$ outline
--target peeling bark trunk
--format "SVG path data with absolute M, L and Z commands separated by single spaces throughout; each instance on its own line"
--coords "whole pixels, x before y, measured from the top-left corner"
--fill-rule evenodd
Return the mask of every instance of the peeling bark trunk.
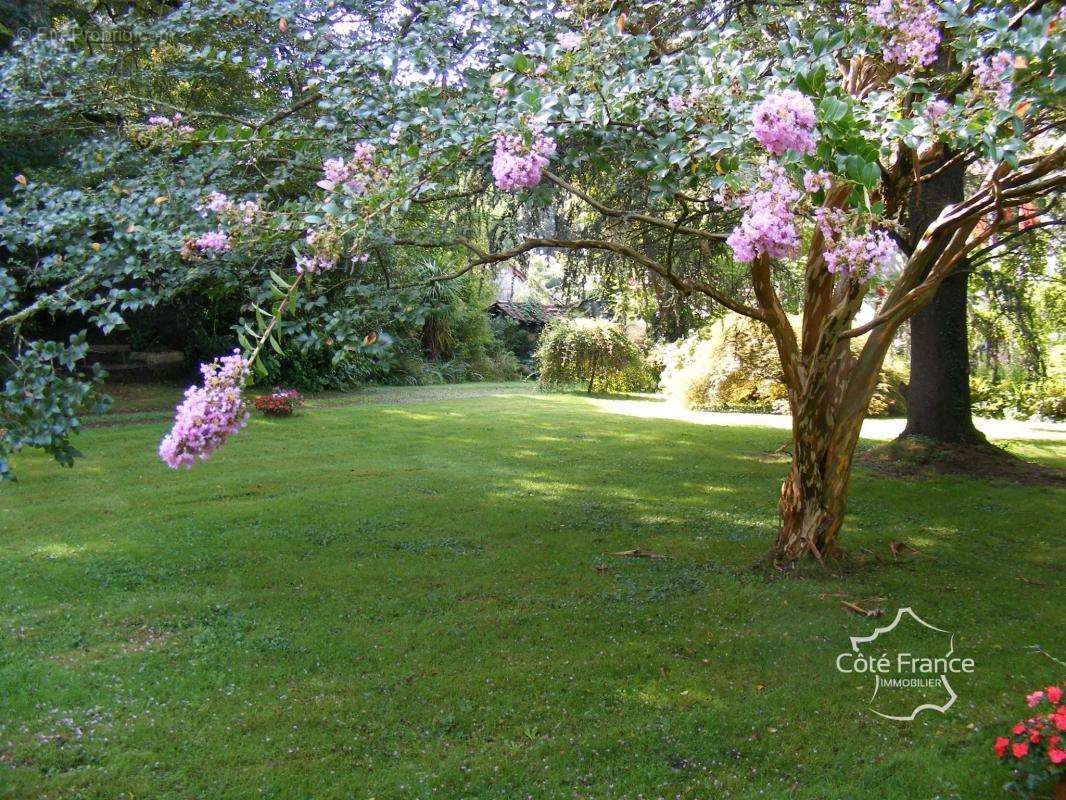
M 835 548 L 835 539 L 842 526 L 846 506 L 852 462 L 865 410 L 839 418 L 839 403 L 848 374 L 841 366 L 847 355 L 841 353 L 830 371 L 834 376 L 816 401 L 802 403 L 793 425 L 793 458 L 790 470 L 782 486 L 779 504 L 780 529 L 772 554 L 775 563 L 792 563 L 808 555 L 823 563 Z

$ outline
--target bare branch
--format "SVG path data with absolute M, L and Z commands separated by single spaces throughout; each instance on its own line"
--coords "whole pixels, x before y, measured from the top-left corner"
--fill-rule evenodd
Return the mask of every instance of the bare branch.
M 630 221 L 640 222 L 681 234 L 711 241 L 723 241 L 728 238 L 727 234 L 721 233 L 714 233 L 676 224 L 664 219 L 656 217 L 643 213 L 626 211 L 609 207 L 591 197 L 588 193 L 564 180 L 550 171 L 546 170 L 542 173 L 554 184 L 579 198 L 605 216 Z

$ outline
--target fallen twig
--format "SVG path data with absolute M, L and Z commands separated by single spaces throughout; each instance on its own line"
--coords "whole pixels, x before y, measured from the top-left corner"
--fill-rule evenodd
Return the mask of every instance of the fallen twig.
M 878 608 L 867 610 L 856 604 L 842 599 L 841 604 L 845 609 L 859 615 L 867 618 L 874 617 L 881 617 L 884 613 L 883 609 Z
M 668 556 L 636 548 L 630 550 L 615 552 L 611 555 L 626 557 L 631 557 L 653 559 L 666 559 L 670 557 Z

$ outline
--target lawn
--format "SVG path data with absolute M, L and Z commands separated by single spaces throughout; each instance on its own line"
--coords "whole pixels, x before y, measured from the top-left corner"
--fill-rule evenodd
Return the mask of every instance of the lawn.
M 153 452 L 167 424 L 154 419 L 92 428 L 78 438 L 86 457 L 70 472 L 30 453 L 14 460 L 22 481 L 0 491 L 0 798 L 675 798 L 993 798 L 1005 779 L 991 754 L 994 737 L 1024 712 L 1023 693 L 1064 677 L 1065 669 L 1032 645 L 1064 659 L 1062 491 L 946 476 L 908 482 L 857 472 L 843 543 L 857 559 L 849 569 L 790 576 L 753 568 L 774 535 L 776 493 L 786 464 L 770 453 L 785 439 L 778 421 L 671 419 L 651 402 L 536 394 L 520 387 L 499 387 L 499 393 L 412 402 L 319 403 L 290 420 L 256 420 L 208 463 L 184 474 L 167 471 Z M 955 650 L 975 659 L 976 671 L 953 682 L 960 699 L 945 715 L 925 711 L 914 723 L 887 722 L 868 712 L 869 683 L 835 671 L 835 656 L 878 623 L 848 613 L 842 599 L 887 611 L 906 605 L 955 634 Z M 1046 431 L 1042 439 L 1012 442 L 1012 451 L 1062 465 L 1066 438 Z M 633 547 L 669 556 L 652 560 L 613 555 Z M 897 562 L 888 552 L 891 539 L 913 545 Z

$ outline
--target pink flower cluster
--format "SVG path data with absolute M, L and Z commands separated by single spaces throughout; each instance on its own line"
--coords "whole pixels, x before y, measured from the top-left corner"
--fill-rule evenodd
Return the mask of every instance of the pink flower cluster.
M 197 458 L 205 460 L 232 435 L 245 426 L 248 416 L 242 397 L 242 390 L 249 373 L 249 364 L 236 349 L 232 355 L 222 357 L 200 367 L 204 386 L 191 386 L 186 390 L 184 399 L 177 409 L 172 429 L 162 440 L 159 449 L 160 458 L 171 468 L 190 468 Z
M 701 99 L 701 95 L 700 91 L 697 87 L 693 86 L 684 94 L 673 94 L 669 96 L 667 103 L 668 107 L 672 112 L 679 114 L 684 112 L 688 109 L 696 107 Z
M 1066 730 L 1066 707 L 1063 703 L 1064 690 L 1061 686 L 1053 685 L 1027 696 L 1028 708 L 1037 709 L 1037 714 L 1023 722 L 1016 723 L 1012 728 L 1010 737 L 999 736 L 993 744 L 997 758 L 1004 759 L 1008 753 L 1016 760 L 1015 766 L 1025 768 L 1043 778 L 1066 775 L 1066 742 L 1063 737 Z
M 194 127 L 180 123 L 183 117 L 181 113 L 176 113 L 170 118 L 158 115 L 149 117 L 147 121 L 148 126 L 157 129 L 172 129 L 181 133 L 193 133 Z
M 504 190 L 535 187 L 540 183 L 543 169 L 548 165 L 550 157 L 556 152 L 556 144 L 555 140 L 534 130 L 532 143 L 528 145 L 521 133 L 511 132 L 497 135 L 492 168 L 492 172 L 497 188 Z
M 193 244 L 196 249 L 202 252 L 207 252 L 212 251 L 216 253 L 224 252 L 230 250 L 230 243 L 227 235 L 223 230 L 218 230 L 205 233 L 194 240 Z
M 338 265 L 338 257 L 328 232 L 312 228 L 307 230 L 305 240 L 312 253 L 296 256 L 294 268 L 297 274 L 316 274 L 332 270 Z M 352 260 L 365 263 L 369 259 L 369 254 L 364 253 L 357 256 Z
M 298 255 L 295 260 L 295 264 L 294 268 L 297 274 L 315 274 L 331 270 L 336 266 L 336 260 L 324 254 L 317 254 L 315 255 Z
M 803 185 L 805 190 L 811 194 L 819 190 L 828 191 L 832 186 L 832 179 L 829 173 L 823 170 L 815 172 L 809 170 L 804 172 L 803 179 Z
M 371 143 L 357 143 L 354 149 L 352 157 L 346 161 L 340 157 L 327 159 L 323 163 L 323 179 L 316 184 L 330 192 L 342 186 L 355 194 L 364 194 L 373 183 L 385 180 L 388 176 L 388 169 L 374 165 L 374 158 L 377 148 Z
M 783 169 L 776 165 L 768 165 L 763 168 L 762 176 L 768 185 L 745 196 L 739 202 L 747 208 L 738 226 L 728 237 L 727 242 L 739 262 L 750 262 L 762 253 L 774 258 L 784 258 L 793 254 L 799 244 L 794 205 L 801 197 L 801 193 L 789 180 Z
M 914 63 L 920 66 L 927 66 L 936 60 L 938 47 L 941 39 L 936 6 L 926 0 L 879 0 L 867 10 L 868 18 L 877 26 L 891 33 L 883 51 L 886 62 L 901 65 Z
M 1009 53 L 999 52 L 994 57 L 982 59 L 974 65 L 974 76 L 979 90 L 995 93 L 997 105 L 1004 106 L 1008 104 L 1013 90 L 1013 83 L 1011 79 L 1014 66 L 1014 59 Z
M 931 124 L 946 114 L 950 107 L 947 102 L 939 98 L 935 98 L 927 103 L 923 111 L 923 115 Z
M 565 51 L 574 50 L 581 46 L 582 40 L 582 35 L 577 32 L 570 31 L 560 34 L 557 38 L 556 45 L 559 50 Z
M 239 218 L 244 224 L 250 224 L 261 210 L 256 200 L 247 200 L 236 202 L 224 193 L 216 191 L 208 195 L 204 202 L 196 207 L 205 217 L 208 211 L 221 215 Z
M 295 262 L 295 271 L 299 274 L 315 274 L 331 270 L 337 265 L 337 256 L 330 251 L 327 240 L 328 236 L 322 232 L 311 228 L 307 230 L 305 240 L 308 246 L 313 252 L 309 255 L 297 255 Z
M 815 110 L 811 100 L 799 92 L 792 89 L 769 95 L 755 107 L 753 114 L 753 134 L 756 140 L 774 155 L 779 155 L 790 149 L 805 155 L 812 153 L 815 148 Z
M 825 257 L 827 271 L 834 274 L 839 273 L 845 276 L 859 275 L 862 280 L 869 280 L 879 275 L 884 276 L 890 273 L 892 262 L 900 252 L 898 246 L 886 232 L 879 230 L 875 230 L 831 240 L 827 238 Z

